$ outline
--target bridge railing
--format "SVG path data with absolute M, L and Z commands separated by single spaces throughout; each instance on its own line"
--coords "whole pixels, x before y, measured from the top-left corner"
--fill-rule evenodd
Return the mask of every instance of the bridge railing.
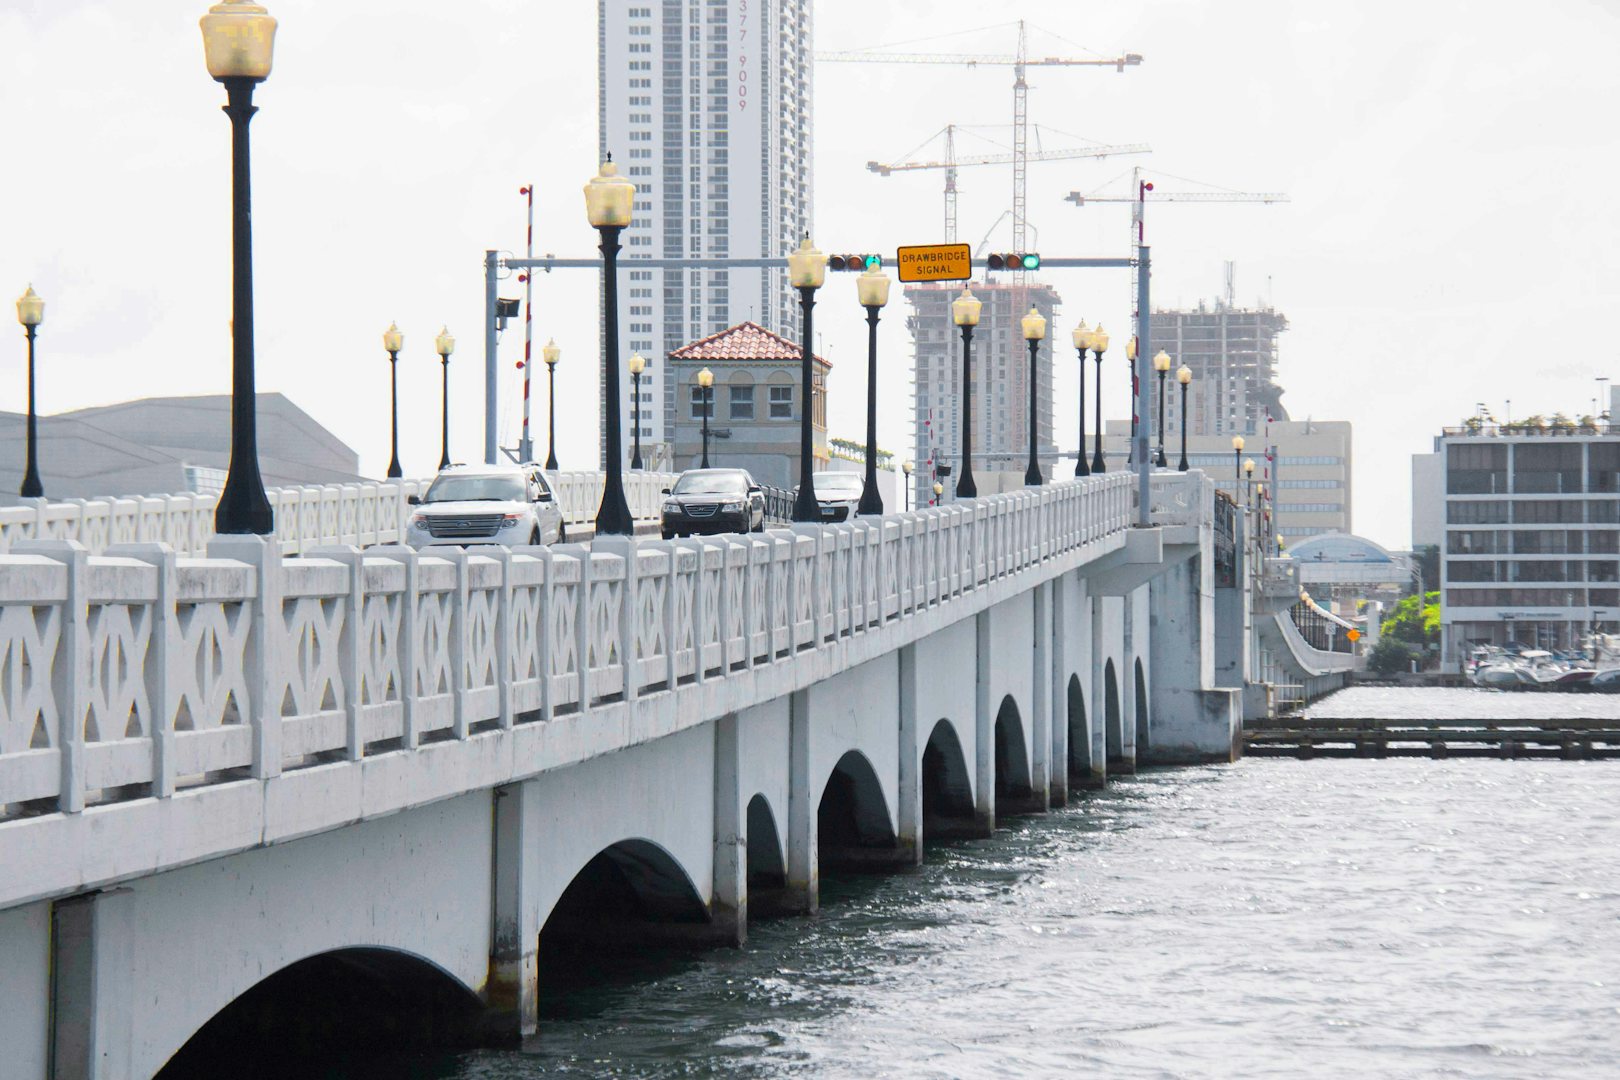
M 57 502 L 38 501 L 0 508 L 0 554 L 20 541 L 34 539 L 75 540 L 97 555 L 114 544 L 160 542 L 185 555 L 203 555 L 212 533 L 216 494 L 177 494 L 162 496 L 103 498 Z M 275 535 L 286 555 L 325 545 L 350 544 L 363 547 L 402 542 L 409 496 L 424 493 L 431 479 L 275 488 L 266 490 L 275 514 Z M 604 480 L 601 472 L 553 472 L 554 493 L 568 525 L 586 525 L 595 520 Z M 662 489 L 671 486 L 678 474 L 626 471 L 624 485 L 632 516 L 641 521 L 658 519 Z
M 75 543 L 27 541 L 0 558 L 0 820 L 145 797 L 167 798 L 177 790 L 394 752 L 572 715 L 769 664 L 886 626 L 1123 531 L 1132 517 L 1131 477 L 1121 473 L 845 524 L 676 541 L 605 538 L 586 545 L 418 553 L 403 547 L 336 547 L 290 559 L 253 537 L 217 537 L 207 557 L 182 556 L 157 543 L 116 545 L 97 557 Z

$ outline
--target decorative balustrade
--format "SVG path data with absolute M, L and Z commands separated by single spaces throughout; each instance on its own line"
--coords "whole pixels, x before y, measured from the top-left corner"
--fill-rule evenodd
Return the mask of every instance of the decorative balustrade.
M 94 555 L 116 544 L 156 542 L 166 544 L 182 555 L 203 555 L 212 536 L 216 493 L 38 502 L 0 508 L 0 553 L 11 550 L 16 543 L 31 539 L 76 540 Z M 275 513 L 275 534 L 284 554 L 296 554 L 320 545 L 347 544 L 361 547 L 402 542 L 408 496 L 424 493 L 431 480 L 396 481 L 268 489 L 267 493 Z M 604 479 L 601 472 L 558 472 L 551 475 L 557 500 L 568 525 L 589 525 L 598 511 Z M 627 471 L 624 476 L 625 493 L 633 516 L 639 520 L 657 520 L 664 488 L 671 486 L 677 474 Z
M 286 558 L 254 537 L 218 537 L 203 557 L 181 555 L 163 543 L 118 543 L 135 528 L 109 531 L 103 556 L 62 540 L 18 541 L 0 560 L 0 817 L 80 810 L 88 804 L 173 795 L 175 790 L 382 754 L 576 714 L 791 658 L 945 604 L 1041 564 L 1070 565 L 1083 547 L 1122 533 L 1131 522 L 1133 477 L 1115 474 L 845 524 L 676 541 L 603 538 L 590 545 L 415 552 L 400 546 L 336 546 Z M 313 498 L 280 519 L 282 547 L 313 532 L 384 537 L 385 515 L 353 505 L 329 507 Z M 398 489 L 376 494 L 377 508 L 402 495 Z

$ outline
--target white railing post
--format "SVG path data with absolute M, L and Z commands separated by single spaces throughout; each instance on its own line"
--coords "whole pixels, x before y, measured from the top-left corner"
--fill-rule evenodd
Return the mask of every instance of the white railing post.
M 467 644 L 468 610 L 470 595 L 470 570 L 468 552 L 463 548 L 451 547 L 436 553 L 451 562 L 455 568 L 455 587 L 450 596 L 449 652 L 450 674 L 450 692 L 452 704 L 452 733 L 457 740 L 465 740 L 469 733 L 466 704 L 468 651 Z
M 142 672 L 151 714 L 147 725 L 152 745 L 152 795 L 156 798 L 170 798 L 175 791 L 174 717 L 177 706 L 176 681 L 171 670 L 180 637 L 177 607 L 176 578 L 177 556 L 167 544 L 135 542 L 111 546 L 106 554 L 140 561 L 155 567 L 156 587 L 151 610 L 151 630 Z
M 247 564 L 253 571 L 255 598 L 250 602 L 249 631 L 243 665 L 250 701 L 245 704 L 252 734 L 251 776 L 256 779 L 267 779 L 281 774 L 283 735 L 281 718 L 282 658 L 281 642 L 285 635 L 282 608 L 281 556 L 275 538 L 244 534 L 217 535 L 208 543 L 207 554 L 210 558 L 233 560 Z
M 365 612 L 363 556 L 357 546 L 345 544 L 331 544 L 314 547 L 304 554 L 344 564 L 347 575 L 347 610 L 339 636 L 338 649 L 338 668 L 344 689 L 343 703 L 345 716 L 345 753 L 348 760 L 358 760 L 364 756 L 363 707 L 361 688 L 363 680 L 362 652 Z
M 499 725 L 503 730 L 510 730 L 515 723 L 512 699 L 512 683 L 514 667 L 512 629 L 513 588 L 512 579 L 512 551 L 500 545 L 493 545 L 479 553 L 494 559 L 500 565 L 500 581 L 497 598 L 495 637 L 497 702 Z
M 61 611 L 57 646 L 50 674 L 50 692 L 56 706 L 57 740 L 60 751 L 60 789 L 57 806 L 64 813 L 78 813 L 85 808 L 85 760 L 84 727 L 90 692 L 90 654 L 87 569 L 88 554 L 76 540 L 30 540 L 15 544 L 12 553 L 40 555 L 63 565 L 67 581 Z

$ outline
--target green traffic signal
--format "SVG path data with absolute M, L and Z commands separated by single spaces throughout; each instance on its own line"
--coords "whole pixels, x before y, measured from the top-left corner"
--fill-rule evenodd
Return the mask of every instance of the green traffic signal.
M 1040 265 L 1040 254 L 1032 253 L 1022 255 L 1021 260 L 1023 268 L 1027 270 L 1032 270 L 1039 269 Z

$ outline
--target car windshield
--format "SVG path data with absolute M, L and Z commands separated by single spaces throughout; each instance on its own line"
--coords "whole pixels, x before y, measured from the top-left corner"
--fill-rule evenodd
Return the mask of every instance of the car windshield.
M 687 472 L 681 476 L 672 490 L 673 494 L 732 494 L 741 495 L 746 493 L 746 483 L 742 474 L 735 472 L 700 472 Z
M 839 496 L 850 494 L 858 495 L 862 489 L 862 481 L 858 475 L 850 473 L 822 473 L 813 476 L 813 489 L 816 494 Z
M 525 487 L 522 477 L 513 475 L 440 475 L 432 484 L 423 498 L 422 502 L 499 501 L 510 502 L 525 501 Z

